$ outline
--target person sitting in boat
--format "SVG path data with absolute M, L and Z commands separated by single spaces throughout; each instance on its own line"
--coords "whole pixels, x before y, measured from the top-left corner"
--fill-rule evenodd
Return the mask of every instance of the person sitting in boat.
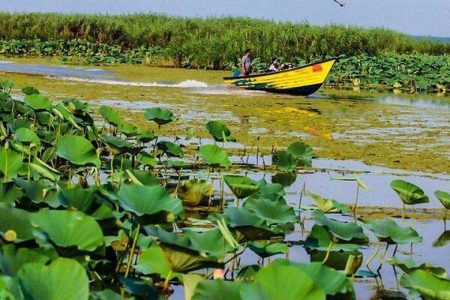
M 241 63 L 241 76 L 247 76 L 251 74 L 252 72 L 251 59 L 252 53 L 251 49 L 246 49 L 244 55 L 242 58 Z
M 278 65 L 278 60 L 275 58 L 273 58 L 271 63 L 268 69 L 268 72 L 276 72 L 280 70 L 279 63 Z

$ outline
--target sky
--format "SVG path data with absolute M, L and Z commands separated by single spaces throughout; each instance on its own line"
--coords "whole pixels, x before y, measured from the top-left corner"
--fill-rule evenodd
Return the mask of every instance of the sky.
M 223 16 L 244 16 L 281 21 L 301 22 L 306 21 L 312 24 L 324 25 L 332 23 L 336 24 L 355 25 L 366 27 L 383 27 L 414 35 L 428 35 L 444 37 L 450 37 L 450 0 L 339 0 L 347 5 L 343 9 L 331 0 L 190 0 L 0 0 L 0 11 L 19 12 L 51 12 L 74 13 L 111 14 L 155 13 L 188 17 L 193 16 L 200 17 Z

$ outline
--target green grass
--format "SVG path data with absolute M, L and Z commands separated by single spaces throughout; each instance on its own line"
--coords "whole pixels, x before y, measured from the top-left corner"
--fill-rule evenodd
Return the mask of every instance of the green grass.
M 96 51 L 108 48 L 107 53 L 132 53 L 139 52 L 145 53 L 145 58 L 158 64 L 198 68 L 222 69 L 237 61 L 245 48 L 252 48 L 256 56 L 267 62 L 273 57 L 281 57 L 284 61 L 309 60 L 341 55 L 357 55 L 364 54 L 376 56 L 388 53 L 406 54 L 415 53 L 434 55 L 450 54 L 450 44 L 427 40 L 416 40 L 404 34 L 384 29 L 366 29 L 339 25 L 315 26 L 305 23 L 276 22 L 244 18 L 212 18 L 208 19 L 171 17 L 167 16 L 147 14 L 116 16 L 94 15 L 32 14 L 18 14 L 0 13 L 0 40 L 22 40 L 61 41 L 81 40 L 70 47 L 78 48 L 80 52 L 91 50 L 92 54 Z M 41 50 L 45 52 L 46 45 L 42 45 Z M 92 48 L 92 42 L 98 46 Z

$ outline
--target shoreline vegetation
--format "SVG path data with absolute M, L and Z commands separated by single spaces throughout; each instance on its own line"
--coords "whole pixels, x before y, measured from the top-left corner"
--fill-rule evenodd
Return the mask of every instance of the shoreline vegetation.
M 253 48 L 256 57 L 253 62 L 255 71 L 264 71 L 273 56 L 281 61 L 295 66 L 332 57 L 341 57 L 327 82 L 329 86 L 349 86 L 353 87 L 398 89 L 412 91 L 432 91 L 443 93 L 450 88 L 450 44 L 431 40 L 420 40 L 388 29 L 366 29 L 339 25 L 315 26 L 305 23 L 277 22 L 245 18 L 185 18 L 148 14 L 142 14 L 122 16 L 84 15 L 78 14 L 70 15 L 47 13 L 20 14 L 0 13 L 0 56 L 23 56 L 58 57 L 63 63 L 104 65 L 120 63 L 143 64 L 154 66 L 222 70 L 232 70 L 236 68 L 242 51 L 246 48 Z

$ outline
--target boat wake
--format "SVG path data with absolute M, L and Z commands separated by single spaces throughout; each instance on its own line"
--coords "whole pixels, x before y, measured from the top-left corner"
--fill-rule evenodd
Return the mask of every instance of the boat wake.
M 47 78 L 54 78 L 59 80 L 63 80 L 75 82 L 88 83 L 97 84 L 114 85 L 129 86 L 152 87 L 164 87 L 187 88 L 205 88 L 209 86 L 205 83 L 200 81 L 188 79 L 178 83 L 174 82 L 147 82 L 129 81 L 118 79 L 96 79 L 76 77 L 52 76 L 47 76 Z

